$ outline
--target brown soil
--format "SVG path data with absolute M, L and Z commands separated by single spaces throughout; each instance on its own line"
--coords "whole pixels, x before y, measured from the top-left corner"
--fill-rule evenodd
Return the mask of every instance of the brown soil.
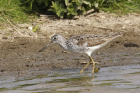
M 50 22 L 47 23 L 46 21 L 40 25 L 40 29 L 39 27 L 40 32 L 34 33 L 37 34 L 38 38 L 24 37 L 17 37 L 16 35 L 12 37 L 14 33 L 12 33 L 10 37 L 3 35 L 5 34 L 1 34 L 0 53 L 0 78 L 5 78 L 29 76 L 33 76 L 39 74 L 49 74 L 58 73 L 57 69 L 58 70 L 63 72 L 63 70 L 69 69 L 69 71 L 72 71 L 76 69 L 79 71 L 86 65 L 79 62 L 84 61 L 88 62 L 88 58 L 89 57 L 84 54 L 72 53 L 73 52 L 68 53 L 64 52 L 59 46 L 60 45 L 51 45 L 43 52 L 37 52 L 43 47 L 50 42 L 50 38 L 53 34 L 58 33 L 62 34 L 63 36 L 67 38 L 74 35 L 83 34 L 93 34 L 102 35 L 112 33 L 121 33 L 124 35 L 114 40 L 104 47 L 98 50 L 92 54 L 94 61 L 98 62 L 103 65 L 98 65 L 97 67 L 115 66 L 119 66 L 133 64 L 139 64 L 140 62 L 140 44 L 139 27 L 140 21 L 136 21 L 140 19 L 140 15 L 134 14 L 117 17 L 110 14 L 102 13 L 98 13 L 100 14 L 95 14 L 92 16 L 80 17 L 79 19 L 75 20 L 60 20 L 54 19 L 56 20 L 46 19 Z M 91 65 L 87 68 L 91 70 Z M 6 34 L 7 32 L 9 30 L 6 30 Z

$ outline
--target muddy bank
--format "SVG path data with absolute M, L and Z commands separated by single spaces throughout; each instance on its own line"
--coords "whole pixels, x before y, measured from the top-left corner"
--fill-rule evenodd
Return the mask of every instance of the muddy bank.
M 7 25 L 6 29 L 1 29 L 0 38 L 0 78 L 22 77 L 33 76 L 39 74 L 43 74 L 64 73 L 69 73 L 76 70 L 80 71 L 85 65 L 80 63 L 84 61 L 89 62 L 88 56 L 84 54 L 72 53 L 73 52 L 67 53 L 62 50 L 59 45 L 50 45 L 46 50 L 42 52 L 37 52 L 50 42 L 50 37 L 54 34 L 58 33 L 63 35 L 66 38 L 76 35 L 88 34 L 105 35 L 112 33 L 120 33 L 124 35 L 114 40 L 104 47 L 92 54 L 94 61 L 98 62 L 102 65 L 96 65 L 101 68 L 111 66 L 120 66 L 134 64 L 139 64 L 140 60 L 140 51 L 139 53 L 140 47 L 140 41 L 139 43 L 140 37 L 140 15 L 135 13 L 126 15 L 118 16 L 114 14 L 104 13 L 95 13 L 87 16 L 81 16 L 75 19 L 69 20 L 55 19 L 51 19 L 44 17 L 44 20 L 38 19 L 39 21 L 33 22 L 26 27 L 27 24 L 17 24 L 13 27 Z M 34 27 L 36 26 L 39 25 L 38 29 L 34 32 L 28 29 L 28 27 Z M 91 68 L 91 64 L 87 69 L 90 73 L 92 66 Z
M 75 70 L 79 70 L 79 71 L 86 65 L 79 62 L 84 61 L 88 62 L 89 60 L 87 55 L 83 54 L 74 53 L 70 52 L 71 53 L 63 52 L 65 51 L 58 46 L 60 45 L 53 44 L 55 45 L 50 45 L 46 50 L 42 52 L 38 52 L 39 50 L 49 43 L 50 39 L 51 38 L 45 37 L 47 38 L 40 38 L 36 39 L 30 38 L 16 38 L 11 41 L 7 40 L 3 40 L 0 44 L 0 77 L 3 78 L 17 77 L 17 78 L 22 77 L 32 76 L 40 74 L 49 74 L 65 72 L 67 69 L 68 71 L 69 72 Z M 120 66 L 134 64 L 140 64 L 140 44 L 139 39 L 140 41 L 140 36 L 136 33 L 132 32 L 123 33 L 123 34 L 124 35 L 114 40 L 104 47 L 98 50 L 92 54 L 94 61 L 98 62 L 102 65 L 97 65 L 97 67 L 102 67 L 100 68 L 111 66 Z M 87 70 L 91 71 L 92 67 L 91 68 L 92 65 L 87 68 Z

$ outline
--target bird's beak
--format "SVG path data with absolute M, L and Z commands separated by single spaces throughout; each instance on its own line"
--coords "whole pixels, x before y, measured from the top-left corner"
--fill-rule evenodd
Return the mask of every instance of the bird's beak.
M 41 52 L 45 49 L 51 44 L 53 43 L 51 41 L 50 43 L 40 50 L 37 52 Z

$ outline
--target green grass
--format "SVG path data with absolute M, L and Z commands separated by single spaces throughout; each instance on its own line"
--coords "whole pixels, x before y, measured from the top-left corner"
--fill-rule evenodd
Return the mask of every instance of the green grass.
M 38 8 L 37 0 L 0 0 L 0 29 L 6 28 L 2 25 L 7 24 L 7 19 L 11 21 L 13 23 L 27 23 L 32 21 L 36 16 L 35 12 L 38 12 L 43 7 L 45 6 L 39 6 Z M 104 1 L 103 3 L 99 3 L 99 9 L 103 9 L 101 10 L 112 13 L 115 13 L 119 15 L 121 14 L 132 13 L 140 13 L 140 0 L 102 0 Z M 94 0 L 98 2 L 100 1 L 98 0 Z M 33 30 L 35 30 L 39 27 L 37 27 Z M 37 3 L 32 3 L 35 1 Z M 33 12 L 34 12 L 34 14 L 30 13 Z M 31 10 L 32 8 L 32 12 Z M 28 2 L 30 3 L 27 3 Z
M 28 14 L 24 12 L 24 7 L 23 6 L 19 6 L 21 5 L 20 0 L 0 0 L 0 26 L 3 26 L 4 21 L 6 24 L 7 20 L 7 19 L 15 23 L 27 23 L 31 20 L 28 19 L 31 17 L 31 14 Z
M 107 3 L 102 6 L 101 6 L 104 11 L 112 13 L 115 13 L 119 15 L 130 13 L 140 13 L 140 0 L 113 0 L 115 1 L 112 0 L 112 3 Z

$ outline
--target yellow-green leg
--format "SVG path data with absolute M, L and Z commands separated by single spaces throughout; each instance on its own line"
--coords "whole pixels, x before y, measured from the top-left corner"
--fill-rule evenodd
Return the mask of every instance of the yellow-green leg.
M 80 73 L 84 73 L 82 72 L 90 65 L 91 61 L 88 63 L 87 64 L 80 72 Z
M 90 59 L 92 61 L 93 65 L 92 73 L 94 76 L 94 73 L 95 63 L 92 58 L 91 56 Z
M 91 64 L 89 63 L 93 63 L 93 67 L 92 74 L 94 74 L 95 63 L 92 58 L 93 57 L 89 56 L 90 60 L 88 64 L 87 62 L 87 65 L 79 72 L 81 73 Z

